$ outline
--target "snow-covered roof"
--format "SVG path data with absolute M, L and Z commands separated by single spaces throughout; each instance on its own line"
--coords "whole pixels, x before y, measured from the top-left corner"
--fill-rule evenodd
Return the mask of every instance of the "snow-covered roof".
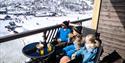
M 5 14 L 0 14 L 0 19 L 3 19 L 7 16 Z
M 4 8 L 0 8 L 0 11 L 6 11 L 6 7 L 2 7 Z

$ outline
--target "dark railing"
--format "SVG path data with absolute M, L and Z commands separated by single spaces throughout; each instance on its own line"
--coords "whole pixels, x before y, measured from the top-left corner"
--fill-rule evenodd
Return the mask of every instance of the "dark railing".
M 29 31 L 16 34 L 12 35 L 4 36 L 5 37 L 0 37 L 0 43 L 2 43 L 7 42 L 7 41 L 16 39 L 24 37 L 29 36 L 34 34 L 43 33 L 43 37 L 46 43 L 47 42 L 52 42 L 53 41 L 53 37 L 54 39 L 55 37 L 57 33 L 57 32 L 61 26 L 60 24 L 58 25 L 56 25 L 43 28 L 33 30 Z M 91 20 L 93 18 L 88 18 L 86 19 L 80 20 L 71 22 L 71 23 L 78 24 L 82 25 L 83 22 Z M 101 54 L 102 54 L 102 46 L 101 46 L 98 51 L 99 51 L 95 60 L 96 63 L 99 63 L 99 59 Z M 97 35 L 97 34 L 96 33 L 96 35 Z M 41 35 L 41 37 L 42 37 L 42 36 Z M 98 38 L 98 37 L 97 36 L 97 38 Z
M 43 36 L 45 41 L 47 42 L 51 42 L 52 40 L 55 36 L 60 27 L 60 25 L 54 25 L 56 26 L 51 26 L 43 28 L 33 30 L 29 31 L 16 34 L 12 35 L 4 36 L 5 37 L 0 37 L 0 43 L 2 43 L 7 41 L 12 40 L 23 37 L 35 34 L 39 33 L 43 33 L 44 35 Z M 81 23 L 92 19 L 93 18 L 87 18 L 85 19 L 84 19 L 76 21 L 70 22 L 73 23 L 78 23 L 83 24 Z
M 12 40 L 24 37 L 35 34 L 42 33 L 43 33 L 43 37 L 46 43 L 47 42 L 52 42 L 53 41 L 53 37 L 54 39 L 55 37 L 57 33 L 57 32 L 61 26 L 60 24 L 58 25 L 56 25 L 43 28 L 33 30 L 29 31 L 16 34 L 12 35 L 4 36 L 5 37 L 0 37 L 0 43 L 2 43 Z M 83 22 L 91 20 L 93 18 L 86 18 L 88 19 L 84 19 L 76 21 L 71 22 L 71 23 L 78 24 L 82 25 Z M 95 62 L 98 63 L 100 56 L 102 52 L 102 47 L 100 47 L 99 50 L 99 52 L 96 58 Z M 96 35 L 97 35 L 97 34 L 96 33 Z M 41 37 L 42 37 L 42 36 L 41 35 Z

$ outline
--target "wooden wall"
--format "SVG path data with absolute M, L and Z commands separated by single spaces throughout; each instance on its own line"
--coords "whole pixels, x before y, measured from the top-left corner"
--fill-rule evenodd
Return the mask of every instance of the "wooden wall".
M 101 33 L 100 37 L 102 41 L 102 43 L 104 46 L 104 52 L 102 56 L 103 57 L 111 53 L 112 53 L 115 49 L 121 57 L 125 59 L 125 0 L 102 0 L 100 13 L 99 20 L 98 28 L 98 32 Z

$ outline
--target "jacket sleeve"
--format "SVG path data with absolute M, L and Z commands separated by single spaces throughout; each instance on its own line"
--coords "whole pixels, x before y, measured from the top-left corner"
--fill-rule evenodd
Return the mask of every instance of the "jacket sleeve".
M 98 49 L 94 49 L 93 51 L 88 54 L 87 55 L 84 59 L 84 62 L 87 63 L 85 62 L 89 62 L 93 61 L 96 56 L 97 50 Z
M 84 49 L 84 47 L 82 48 L 76 52 L 75 51 L 76 55 L 77 56 L 81 55 Z

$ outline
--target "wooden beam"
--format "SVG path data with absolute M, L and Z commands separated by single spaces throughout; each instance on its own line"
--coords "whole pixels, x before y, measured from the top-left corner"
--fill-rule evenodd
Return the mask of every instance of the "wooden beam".
M 98 20 L 99 22 L 99 16 L 101 4 L 101 0 L 94 0 L 94 6 L 92 19 L 92 28 L 96 30 L 97 30 Z

